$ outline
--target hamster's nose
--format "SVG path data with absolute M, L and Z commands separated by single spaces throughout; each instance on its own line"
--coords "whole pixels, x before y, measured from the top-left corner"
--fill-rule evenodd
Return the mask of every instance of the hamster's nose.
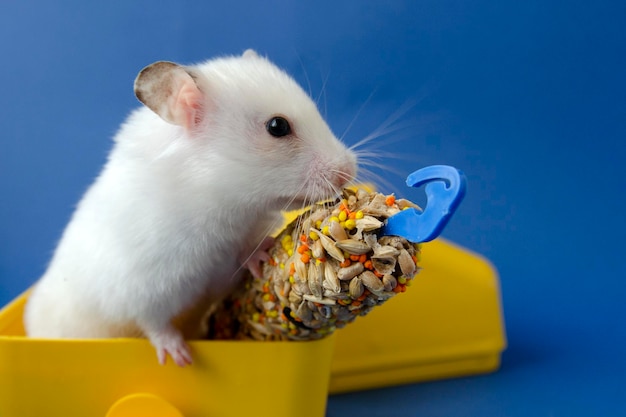
M 356 175 L 356 164 L 351 161 L 340 164 L 336 172 L 334 183 L 338 188 L 343 188 L 350 182 L 355 179 Z

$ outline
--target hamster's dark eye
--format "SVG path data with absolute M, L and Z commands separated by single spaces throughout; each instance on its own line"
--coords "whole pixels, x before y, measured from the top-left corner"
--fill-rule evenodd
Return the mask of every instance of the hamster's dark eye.
M 285 118 L 278 116 L 272 118 L 268 121 L 266 125 L 266 129 L 272 136 L 277 137 L 283 137 L 291 133 L 291 127 L 289 123 Z

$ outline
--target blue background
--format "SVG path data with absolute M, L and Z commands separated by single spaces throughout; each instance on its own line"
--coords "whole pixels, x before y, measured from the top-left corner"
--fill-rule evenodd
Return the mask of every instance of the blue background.
M 366 416 L 611 416 L 626 415 L 625 249 L 626 69 L 626 1 L 366 1 L 264 2 L 114 1 L 110 2 L 3 0 L 0 9 L 0 306 L 31 285 L 42 272 L 75 204 L 104 162 L 116 129 L 136 103 L 131 86 L 137 70 L 158 59 L 192 63 L 220 54 L 235 54 L 251 47 L 269 56 L 317 96 L 332 128 L 341 135 L 363 107 L 345 139 L 351 144 L 375 130 L 388 116 L 399 113 L 396 132 L 378 139 L 373 145 L 407 159 L 384 158 L 380 161 L 398 172 L 376 171 L 396 190 L 417 201 L 419 193 L 403 189 L 403 177 L 420 166 L 442 163 L 458 166 L 468 174 L 468 196 L 443 236 L 487 256 L 499 269 L 509 348 L 504 352 L 502 369 L 495 374 L 334 396 L 329 399 L 327 416 L 361 415 Z

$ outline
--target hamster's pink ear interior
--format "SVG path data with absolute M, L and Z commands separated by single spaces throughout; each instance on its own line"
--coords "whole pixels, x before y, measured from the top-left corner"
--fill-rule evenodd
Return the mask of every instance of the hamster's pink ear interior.
M 140 101 L 166 121 L 173 124 L 181 126 L 190 131 L 201 122 L 204 97 L 192 76 L 181 66 L 172 62 L 160 61 L 145 67 L 138 75 L 134 84 L 135 95 Z

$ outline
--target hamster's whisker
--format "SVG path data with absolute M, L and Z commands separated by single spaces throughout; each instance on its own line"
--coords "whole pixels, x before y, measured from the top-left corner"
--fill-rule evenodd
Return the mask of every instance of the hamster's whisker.
M 310 79 L 308 75 L 308 71 L 307 71 L 301 56 L 296 50 L 296 55 L 303 71 L 306 82 L 307 82 L 308 92 L 309 97 L 312 97 L 312 89 Z
M 374 135 L 378 134 L 380 136 L 389 134 L 398 130 L 406 128 L 411 127 L 411 123 L 406 122 L 402 124 L 399 124 L 398 121 L 408 113 L 418 102 L 413 100 L 408 100 L 403 103 L 396 111 L 387 117 L 379 126 L 371 133 Z
M 398 190 L 396 186 L 392 185 L 394 184 L 382 176 L 367 168 L 362 167 L 360 171 L 358 181 L 361 182 L 366 183 L 368 182 L 374 184 L 375 187 L 384 190 L 388 190 L 397 194 L 398 194 Z
M 305 194 L 301 204 L 300 211 L 304 210 L 309 204 L 308 203 L 311 197 L 310 196 L 311 190 L 310 192 L 310 187 L 306 187 L 306 184 L 303 183 L 300 188 L 298 192 L 298 195 L 301 191 L 305 190 Z M 296 221 L 297 221 L 296 226 L 295 224 L 294 230 L 298 231 L 299 234 L 302 227 L 302 223 L 301 225 L 302 220 L 299 216 Z
M 323 178 L 326 182 L 329 187 L 335 194 L 335 198 L 340 198 L 342 194 L 342 190 L 338 187 L 337 187 L 329 180 L 327 176 L 324 175 Z M 340 174 L 340 177 L 343 173 L 344 175 L 346 174 L 339 170 L 331 170 L 331 172 L 338 173 Z M 345 178 L 341 177 L 343 179 L 347 179 Z
M 353 151 L 379 138 L 383 137 L 387 138 L 383 141 L 378 141 L 376 146 L 371 148 L 386 147 L 391 144 L 405 139 L 406 135 L 401 135 L 394 137 L 390 137 L 390 135 L 408 129 L 417 130 L 417 127 L 414 122 L 407 121 L 399 124 L 399 120 L 407 114 L 409 110 L 413 108 L 417 104 L 418 100 L 409 100 L 404 103 L 395 111 L 391 114 L 377 127 L 370 133 L 356 143 L 350 146 L 349 149 Z
M 327 117 L 327 96 L 326 91 L 327 83 L 330 75 L 330 71 L 329 74 L 328 72 L 324 78 L 324 79 L 321 90 L 315 102 L 318 104 L 318 109 L 319 107 L 319 102 L 322 97 L 323 97 L 324 103 L 323 113 L 325 118 Z
M 375 94 L 375 90 L 370 93 L 370 94 L 360 107 L 344 131 L 340 138 L 342 141 L 349 132 L 361 113 L 370 101 L 374 95 Z
M 381 159 L 384 159 L 378 155 L 374 155 L 370 158 L 361 158 L 360 163 L 361 168 L 364 167 L 370 167 L 379 169 L 391 173 L 400 177 L 404 177 L 406 174 L 404 173 L 393 164 L 384 163 Z M 398 156 L 394 155 L 387 155 L 386 158 L 403 160 L 415 162 L 415 158 Z
M 411 160 L 413 159 L 410 154 L 403 153 L 405 154 L 383 151 L 373 148 L 369 149 L 364 149 L 353 152 L 358 158 L 360 164 L 369 160 L 391 159 L 404 160 Z
M 389 145 L 406 139 L 409 135 L 401 135 L 391 136 L 391 134 L 406 130 L 410 128 L 414 129 L 413 125 L 407 122 L 403 124 L 397 124 L 384 130 L 375 130 L 356 143 L 349 147 L 350 150 L 355 151 L 364 146 L 368 145 L 370 149 L 375 149 L 388 147 Z M 383 138 L 385 140 L 376 140 Z

